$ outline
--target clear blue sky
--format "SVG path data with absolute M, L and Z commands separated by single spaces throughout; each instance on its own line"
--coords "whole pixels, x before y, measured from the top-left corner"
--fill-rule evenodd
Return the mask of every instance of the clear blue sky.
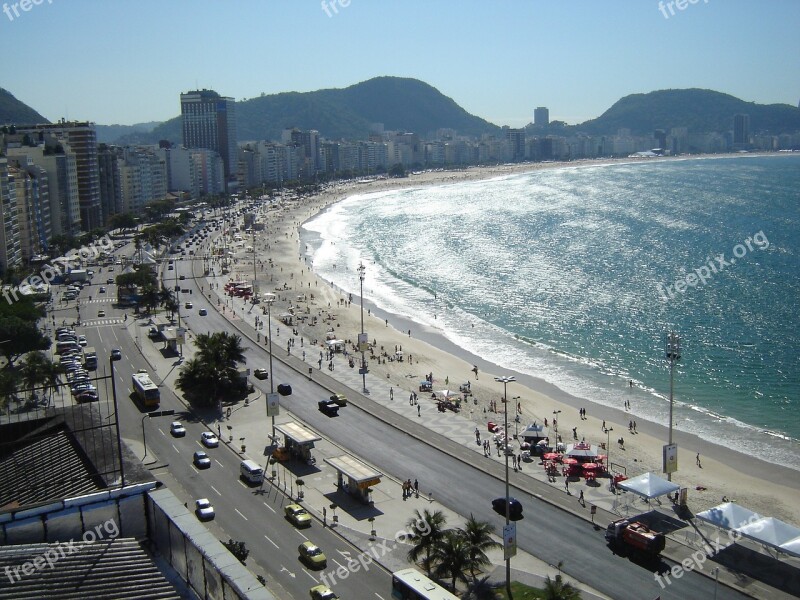
M 598 116 L 623 95 L 669 88 L 703 87 L 755 102 L 797 104 L 800 99 L 800 0 L 687 0 L 683 10 L 655 0 L 557 1 L 445 0 L 326 0 L 338 10 L 323 10 L 320 0 L 42 0 L 14 17 L 13 1 L 5 1 L 12 18 L 0 11 L 0 85 L 51 120 L 66 118 L 125 124 L 166 119 L 179 115 L 179 93 L 204 86 L 240 100 L 263 94 L 347 86 L 380 75 L 414 77 L 431 84 L 470 112 L 499 125 L 521 126 L 531 121 L 535 106 L 549 106 L 551 118 L 575 123 Z

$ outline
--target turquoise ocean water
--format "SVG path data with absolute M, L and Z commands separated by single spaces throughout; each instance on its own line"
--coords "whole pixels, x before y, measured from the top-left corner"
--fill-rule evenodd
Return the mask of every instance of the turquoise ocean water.
M 633 410 L 639 417 L 667 424 L 669 373 L 664 356 L 664 332 L 674 330 L 682 336 L 682 357 L 675 378 L 676 428 L 800 470 L 800 155 L 696 159 L 556 168 L 484 181 L 356 195 L 336 204 L 303 226 L 303 242 L 317 273 L 357 297 L 359 286 L 356 268 L 362 259 L 367 267 L 364 296 L 386 310 L 436 328 L 455 343 L 500 366 L 540 377 L 579 397 L 618 408 L 633 395 Z M 633 393 L 628 388 L 629 378 L 637 384 Z

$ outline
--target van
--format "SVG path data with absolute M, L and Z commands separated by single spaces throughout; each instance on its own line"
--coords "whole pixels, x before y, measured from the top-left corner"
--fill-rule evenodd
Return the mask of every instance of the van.
M 240 470 L 241 478 L 252 484 L 259 484 L 263 482 L 264 476 L 263 470 L 259 464 L 252 460 L 243 460 L 240 465 Z
M 59 341 L 56 346 L 56 354 L 62 354 L 68 351 L 76 351 L 80 352 L 80 347 L 77 342 L 69 341 Z

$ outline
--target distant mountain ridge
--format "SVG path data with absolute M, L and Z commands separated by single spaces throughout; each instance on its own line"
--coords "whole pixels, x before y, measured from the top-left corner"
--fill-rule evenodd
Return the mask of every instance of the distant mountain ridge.
M 238 140 L 277 140 L 286 128 L 315 129 L 328 139 L 366 140 L 372 123 L 383 123 L 385 129 L 414 132 L 424 137 L 440 128 L 454 129 L 460 135 L 480 136 L 485 133 L 501 135 L 500 127 L 467 112 L 454 101 L 426 83 L 415 79 L 395 77 L 377 77 L 348 87 L 307 92 L 285 92 L 237 102 Z M 598 117 L 578 125 L 555 127 L 542 131 L 566 136 L 579 132 L 593 135 L 614 135 L 621 129 L 629 129 L 633 135 L 651 135 L 657 129 L 669 130 L 675 127 L 687 127 L 690 133 L 726 132 L 732 130 L 734 114 L 749 114 L 751 133 L 790 133 L 800 131 L 800 108 L 783 104 L 766 105 L 747 102 L 730 95 L 706 89 L 669 89 L 624 96 Z M 165 139 L 179 145 L 182 140 L 180 116 L 161 123 L 144 123 L 130 126 L 114 125 L 98 125 L 98 141 L 121 144 L 153 144 Z M 0 87 L 0 124 L 16 123 L 49 122 L 43 117 Z
M 671 127 L 687 127 L 690 133 L 726 132 L 732 129 L 734 114 L 749 114 L 751 132 L 777 133 L 800 131 L 800 108 L 783 104 L 766 105 L 747 102 L 730 95 L 710 90 L 693 88 L 660 90 L 644 94 L 634 94 L 623 97 L 599 117 L 577 125 L 574 129 L 591 134 L 602 135 L 615 134 L 620 128 L 627 128 L 635 135 L 650 135 L 657 129 L 664 129 L 668 134 Z
M 0 88 L 0 126 L 8 124 L 32 124 L 49 123 L 50 121 L 18 99 L 5 89 Z

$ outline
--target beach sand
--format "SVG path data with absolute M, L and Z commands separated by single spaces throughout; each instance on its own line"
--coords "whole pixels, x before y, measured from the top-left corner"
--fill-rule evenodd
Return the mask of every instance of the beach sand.
M 394 355 L 394 349 L 402 347 L 404 362 L 378 360 L 367 355 L 370 372 L 385 381 L 383 389 L 370 389 L 371 395 L 386 394 L 393 388 L 395 402 L 408 402 L 409 393 L 417 390 L 420 402 L 431 402 L 429 394 L 419 393 L 417 387 L 426 374 L 433 373 L 435 390 L 447 388 L 458 390 L 459 385 L 470 380 L 473 395 L 462 415 L 471 417 L 484 432 L 487 420 L 502 421 L 502 414 L 484 413 L 492 399 L 502 411 L 503 384 L 494 381 L 494 376 L 515 375 L 518 381 L 508 385 L 509 397 L 521 396 L 522 428 L 530 422 L 551 423 L 554 411 L 559 411 L 558 430 L 566 444 L 572 441 L 572 427 L 577 427 L 578 437 L 596 445 L 605 444 L 609 437 L 602 429 L 603 420 L 610 429 L 610 462 L 625 469 L 629 478 L 648 471 L 661 472 L 661 450 L 668 436 L 666 427 L 638 418 L 634 411 L 616 410 L 568 394 L 541 379 L 504 370 L 453 344 L 439 331 L 415 323 L 413 317 L 389 314 L 372 304 L 365 289 L 364 328 L 370 341 L 376 340 L 375 354 Z M 308 304 L 312 315 L 319 317 L 315 326 L 308 320 L 298 328 L 307 341 L 317 339 L 317 347 L 304 346 L 315 365 L 328 329 L 347 342 L 351 352 L 361 329 L 361 310 L 356 273 L 352 297 L 316 276 L 303 256 L 298 228 L 324 208 L 353 194 L 491 178 L 540 169 L 608 164 L 606 160 L 567 163 L 524 164 L 416 174 L 402 179 L 382 179 L 362 184 L 350 183 L 336 184 L 317 196 L 282 201 L 284 205 L 266 212 L 267 234 L 258 245 L 260 292 L 279 290 L 272 318 L 283 313 L 302 291 L 315 297 Z M 723 496 L 765 516 L 772 516 L 796 525 L 800 524 L 800 505 L 797 501 L 800 475 L 796 470 L 771 464 L 676 430 L 673 439 L 679 446 L 679 468 L 672 480 L 688 490 L 689 506 L 696 513 L 720 503 Z M 230 276 L 251 279 L 253 267 L 239 262 Z M 629 421 L 636 420 L 637 434 L 629 433 Z M 579 408 L 586 408 L 587 419 L 579 418 Z M 509 405 L 510 422 L 517 406 Z M 615 440 L 624 437 L 624 450 Z M 478 365 L 478 378 L 471 370 Z M 699 452 L 701 467 L 695 462 Z

